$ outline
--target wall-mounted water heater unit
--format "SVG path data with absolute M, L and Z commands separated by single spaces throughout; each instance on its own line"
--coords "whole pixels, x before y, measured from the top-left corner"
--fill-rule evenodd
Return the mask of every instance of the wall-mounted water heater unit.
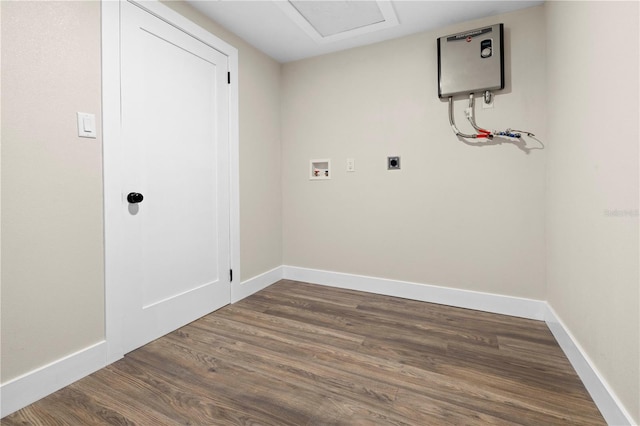
M 521 138 L 521 133 L 525 133 L 529 136 L 534 136 L 532 133 L 509 129 L 503 130 L 487 130 L 478 126 L 475 121 L 474 114 L 474 93 L 483 93 L 485 102 L 489 103 L 491 98 L 491 91 L 504 89 L 505 85 L 504 64 L 504 28 L 503 23 L 493 25 L 443 37 L 437 38 L 438 72 L 438 97 L 443 98 L 448 98 L 449 108 L 449 119 L 452 130 L 460 138 L 483 139 L 488 140 L 498 137 L 513 138 L 517 139 Z M 469 106 L 465 111 L 466 117 L 477 133 L 466 134 L 459 131 L 455 123 L 453 108 L 453 96 L 464 95 L 469 97 Z
M 444 37 L 437 38 L 438 66 L 438 78 L 439 82 L 438 91 L 439 97 L 445 97 L 503 89 L 505 85 L 504 72 L 504 57 L 503 24 L 498 24 Z

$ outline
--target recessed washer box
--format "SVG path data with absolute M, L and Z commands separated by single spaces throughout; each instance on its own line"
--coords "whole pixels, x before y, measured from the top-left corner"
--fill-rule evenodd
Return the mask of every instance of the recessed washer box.
M 309 180 L 324 180 L 331 179 L 331 163 L 330 159 L 314 159 L 310 161 L 310 171 Z
M 504 72 L 504 32 L 503 23 L 493 25 L 443 37 L 437 38 L 438 66 L 438 94 L 440 98 L 472 93 L 503 89 L 505 85 Z

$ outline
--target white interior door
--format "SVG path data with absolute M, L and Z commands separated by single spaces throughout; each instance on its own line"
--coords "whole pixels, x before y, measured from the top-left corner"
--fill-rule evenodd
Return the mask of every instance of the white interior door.
M 123 189 L 122 220 L 124 235 L 121 248 L 126 264 L 126 286 L 130 291 L 123 313 L 123 350 L 127 352 L 221 307 L 230 303 L 229 248 L 229 97 L 227 79 L 228 57 L 213 48 L 133 4 L 122 2 L 121 13 L 121 112 Z M 134 195 L 127 201 L 129 193 L 142 194 L 143 200 L 137 203 Z

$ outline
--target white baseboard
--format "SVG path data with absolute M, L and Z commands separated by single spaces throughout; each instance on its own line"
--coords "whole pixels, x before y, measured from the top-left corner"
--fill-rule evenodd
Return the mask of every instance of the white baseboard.
M 391 296 L 458 307 L 537 320 L 543 320 L 547 305 L 544 301 L 478 292 L 409 282 L 318 270 L 288 266 L 283 266 L 284 270 L 283 278 L 312 283 Z
M 269 271 L 235 285 L 232 284 L 231 297 L 231 303 L 235 303 L 254 293 L 263 289 L 275 283 L 283 278 L 283 267 L 279 266 Z
M 0 390 L 0 418 L 4 417 L 102 368 L 106 365 L 106 341 L 102 341 L 30 372 L 1 385 Z
M 564 324 L 557 315 L 551 306 L 547 304 L 547 309 L 545 317 L 545 321 L 554 336 L 588 391 L 603 416 L 609 425 L 615 426 L 632 425 L 636 424 L 633 420 L 613 391 L 598 371 L 585 352 Z
M 521 298 L 379 278 L 288 266 L 281 266 L 233 286 L 230 302 L 234 303 L 283 279 L 287 279 L 422 301 L 519 317 L 545 321 L 609 425 L 634 425 L 632 418 L 553 309 L 544 301 Z M 106 366 L 107 362 L 107 342 L 102 341 L 8 382 L 0 386 L 0 419 Z
M 18 410 L 87 376 L 109 364 L 107 356 L 107 341 L 102 341 L 77 352 L 50 363 L 1 385 L 0 390 L 0 419 Z M 278 267 L 231 287 L 231 302 L 234 303 L 282 279 L 283 272 L 282 267 Z
M 610 426 L 636 425 L 629 414 L 580 346 L 546 301 L 542 301 L 492 294 L 400 281 L 289 266 L 283 266 L 283 278 L 299 281 L 404 298 L 531 319 L 545 321 L 607 422 Z

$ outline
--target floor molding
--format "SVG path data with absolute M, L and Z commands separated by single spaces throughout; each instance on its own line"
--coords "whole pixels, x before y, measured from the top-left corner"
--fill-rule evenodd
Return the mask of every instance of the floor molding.
M 318 284 L 391 296 L 476 310 L 538 320 L 544 320 L 546 302 L 542 301 L 445 287 L 357 275 L 304 268 L 288 266 L 284 266 L 283 278 Z
M 231 303 L 235 303 L 275 283 L 283 278 L 283 267 L 280 266 L 235 285 L 232 282 L 231 293 Z
M 617 426 L 636 425 L 627 411 L 566 327 L 546 301 L 528 299 L 429 285 L 371 277 L 289 266 L 283 266 L 283 278 L 311 283 L 410 299 L 531 319 L 545 321 L 598 407 L 608 424 Z
M 86 376 L 106 366 L 106 341 L 102 341 L 32 371 L 3 384 L 0 388 L 1 399 L 0 404 L 0 418 L 4 417 Z
M 578 343 L 569 330 L 557 315 L 551 306 L 547 304 L 547 308 L 545 316 L 545 321 L 554 336 L 588 391 L 603 416 L 609 425 L 636 425 L 631 417 L 613 391 L 603 378 L 586 353 Z
M 27 406 L 52 393 L 82 378 L 87 376 L 109 364 L 107 356 L 107 342 L 103 341 L 43 366 L 1 385 L 0 390 L 0 419 Z M 231 287 L 231 302 L 234 303 L 282 279 L 284 269 L 280 266 Z
M 287 279 L 427 302 L 545 321 L 609 425 L 634 425 L 632 418 L 581 347 L 548 303 L 543 301 L 387 279 L 304 268 L 289 266 L 280 266 L 231 287 L 231 302 L 234 303 L 271 285 L 282 279 Z M 102 341 L 8 382 L 0 386 L 0 419 L 106 366 L 107 352 L 107 341 Z

